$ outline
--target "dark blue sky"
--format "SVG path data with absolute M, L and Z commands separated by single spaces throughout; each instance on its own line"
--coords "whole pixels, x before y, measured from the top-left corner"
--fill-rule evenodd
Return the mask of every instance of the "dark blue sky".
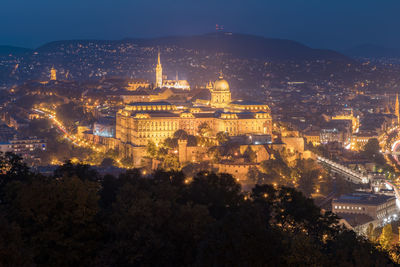
M 0 44 L 30 47 L 36 47 L 48 41 L 64 39 L 119 39 L 127 37 L 148 37 L 172 35 L 187 35 L 211 32 L 215 30 L 215 24 L 223 24 L 228 31 L 297 40 L 312 47 L 341 49 L 364 43 L 371 43 L 393 47 L 400 47 L 400 0 L 394 0 L 201 0 L 0 0 Z

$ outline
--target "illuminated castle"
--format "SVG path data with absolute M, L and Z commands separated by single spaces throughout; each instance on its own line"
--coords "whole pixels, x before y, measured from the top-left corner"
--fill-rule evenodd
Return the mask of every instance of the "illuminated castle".
M 129 150 L 128 146 L 145 146 L 150 140 L 158 143 L 169 137 L 173 137 L 174 133 L 178 130 L 183 130 L 192 135 L 197 135 L 200 124 L 201 125 L 207 124 L 211 131 L 211 136 L 215 136 L 219 132 L 226 132 L 232 136 L 251 134 L 271 135 L 272 131 L 272 120 L 269 107 L 265 104 L 252 101 L 244 101 L 240 100 L 231 102 L 231 94 L 228 82 L 220 76 L 211 90 L 211 98 L 204 107 L 197 107 L 193 104 L 178 107 L 171 103 L 162 101 L 156 102 L 136 102 L 128 104 L 122 109 L 117 112 L 116 119 L 116 138 L 125 148 L 125 152 Z
M 157 88 L 173 88 L 185 90 L 190 90 L 190 86 L 187 80 L 179 80 L 178 75 L 176 75 L 176 79 L 175 80 L 171 80 L 163 79 L 163 72 L 160 57 L 160 52 L 158 52 L 158 59 L 156 69 L 156 79 L 155 84 Z

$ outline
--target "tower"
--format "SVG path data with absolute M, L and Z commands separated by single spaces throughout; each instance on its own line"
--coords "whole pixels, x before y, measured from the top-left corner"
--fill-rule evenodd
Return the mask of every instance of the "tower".
M 178 142 L 178 159 L 181 164 L 187 161 L 188 161 L 187 154 L 187 143 L 188 141 L 184 139 L 179 139 Z
M 163 77 L 162 76 L 162 66 L 160 60 L 160 52 L 158 52 L 158 62 L 156 68 L 156 87 L 161 88 L 162 86 Z
M 57 80 L 57 72 L 55 68 L 53 67 L 55 66 L 53 66 L 50 71 L 50 80 L 55 81 Z
M 399 126 L 400 123 L 400 110 L 399 101 L 399 97 L 397 93 L 396 95 L 395 110 L 395 115 L 397 118 L 397 122 Z
M 222 73 L 214 83 L 214 84 L 213 88 L 209 91 L 211 91 L 211 106 L 215 107 L 216 108 L 224 108 L 228 106 L 231 101 L 231 94 L 229 85 L 227 81 L 223 78 Z

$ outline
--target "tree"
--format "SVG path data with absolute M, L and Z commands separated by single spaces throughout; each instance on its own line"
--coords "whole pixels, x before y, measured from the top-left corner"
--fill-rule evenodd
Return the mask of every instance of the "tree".
M 368 141 L 364 146 L 362 151 L 361 152 L 361 153 L 363 156 L 379 165 L 383 166 L 386 165 L 386 162 L 383 156 L 380 152 L 380 148 L 378 139 L 374 138 L 372 138 L 368 140 Z
M 94 254 L 99 244 L 97 240 L 101 237 L 101 233 L 97 227 L 95 221 L 95 217 L 98 212 L 98 195 L 97 197 L 98 186 L 95 182 L 83 181 L 76 177 L 65 177 L 59 180 L 53 179 L 48 179 L 44 177 L 25 184 L 16 184 L 14 193 L 16 197 L 9 195 L 5 202 L 9 207 L 11 218 L 22 227 L 22 234 L 25 244 L 33 254 L 33 258 L 37 265 L 54 266 L 66 266 L 83 264 L 90 265 L 90 258 L 88 255 Z
M 128 156 L 129 157 L 123 157 L 121 160 L 121 164 L 126 167 L 133 167 L 133 158 Z
M 315 192 L 315 188 L 317 183 L 318 183 L 318 178 L 321 174 L 320 170 L 313 160 L 298 160 L 296 164 L 295 169 L 297 179 L 298 189 L 306 195 L 307 197 L 311 196 L 311 194 Z
M 366 144 L 365 144 L 363 148 L 363 152 L 369 154 L 375 154 L 379 153 L 380 148 L 378 139 L 374 138 L 370 138 Z
M 222 151 L 222 155 L 226 157 L 238 157 L 240 154 L 240 144 L 236 142 L 227 142 L 222 146 L 220 146 Z
M 178 147 L 178 139 L 174 138 L 171 138 L 170 137 L 166 138 L 163 142 L 164 146 L 165 146 L 170 149 L 174 149 Z
M 243 156 L 247 162 L 253 163 L 256 162 L 257 158 L 257 153 L 254 151 L 252 149 L 249 145 L 244 152 L 243 155 Z
M 255 167 L 251 167 L 248 172 L 247 175 L 248 180 L 255 184 L 258 184 L 260 180 L 260 171 Z
M 231 175 L 200 171 L 190 180 L 181 172 L 159 170 L 143 177 L 141 170 L 133 169 L 121 174 L 117 178 L 111 175 L 101 176 L 82 165 L 65 164 L 57 173 L 47 177 L 28 172 L 24 174 L 24 179 L 14 179 L 14 173 L 4 173 L 8 182 L 3 188 L 0 204 L 0 266 L 166 266 L 379 266 L 394 266 L 387 253 L 365 239 L 339 226 L 337 217 L 329 211 L 324 212 L 308 198 L 294 188 L 268 185 L 257 185 L 248 193 L 242 191 L 241 187 Z M 11 162 L 5 162 L 5 166 L 11 166 Z M 396 253 L 395 247 L 389 253 Z
M 389 223 L 383 227 L 382 232 L 379 238 L 379 242 L 382 247 L 386 250 L 388 251 L 391 248 L 393 239 L 392 225 Z
M 174 155 L 168 154 L 163 158 L 162 165 L 163 169 L 168 170 L 166 171 L 173 170 L 178 170 L 180 165 L 179 164 L 177 157 Z
M 187 140 L 188 136 L 187 132 L 183 130 L 177 130 L 174 134 L 174 138 L 178 139 L 182 139 Z
M 398 243 L 394 245 L 390 250 L 390 252 L 389 252 L 391 257 L 395 263 L 400 264 L 400 243 L 399 245 Z
M 261 162 L 260 166 L 263 173 L 265 174 L 263 178 L 265 184 L 266 183 L 278 183 L 282 185 L 291 186 L 293 186 L 292 173 L 292 171 L 285 161 L 280 155 L 279 153 L 273 153 L 274 157 L 268 160 Z
M 114 165 L 115 165 L 115 161 L 111 158 L 104 158 L 101 163 L 100 165 L 103 167 L 110 167 Z
M 230 139 L 229 134 L 226 132 L 219 132 L 216 134 L 216 138 L 219 144 L 222 145 L 229 141 Z
M 188 135 L 187 140 L 188 141 L 187 145 L 190 146 L 197 146 L 198 144 L 197 139 L 196 137 L 192 135 Z
M 60 166 L 53 172 L 54 178 L 71 177 L 77 177 L 82 180 L 86 180 L 97 181 L 101 178 L 98 172 L 90 167 L 90 165 L 78 163 L 79 164 L 74 164 L 70 161 L 67 161 L 67 162 Z
M 198 127 L 198 134 L 202 137 L 209 137 L 211 133 L 211 127 L 205 122 L 201 123 Z
M 371 242 L 375 242 L 376 241 L 376 237 L 374 231 L 374 227 L 372 223 L 370 223 L 367 228 L 366 231 L 366 235 Z
M 8 185 L 14 182 L 24 182 L 29 181 L 35 177 L 35 176 L 30 170 L 27 166 L 22 160 L 21 156 L 8 152 L 4 153 L 6 154 L 0 153 L 0 203 L 3 198 Z
M 212 216 L 216 218 L 220 218 L 232 208 L 237 206 L 243 200 L 243 196 L 240 194 L 241 190 L 241 187 L 230 174 L 218 174 L 206 172 L 201 172 L 193 177 L 193 181 L 191 182 L 187 192 L 187 198 L 188 198 L 195 203 L 208 206 L 209 211 Z
M 148 155 L 152 158 L 155 158 L 157 154 L 157 147 L 153 141 L 149 140 L 146 149 L 147 147 L 147 151 Z
M 317 182 L 319 172 L 316 170 L 312 170 L 308 171 L 302 171 L 299 176 L 298 183 L 298 189 L 302 192 L 307 196 L 311 196 L 312 193 L 314 193 L 316 184 Z
M 220 161 L 222 156 L 221 154 L 222 154 L 220 150 L 220 147 L 215 146 L 208 148 L 208 152 L 211 157 L 210 157 L 213 162 L 216 163 Z

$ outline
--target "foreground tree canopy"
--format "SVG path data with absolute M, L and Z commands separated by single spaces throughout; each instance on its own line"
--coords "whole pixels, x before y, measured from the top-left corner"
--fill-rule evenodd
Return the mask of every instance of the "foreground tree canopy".
M 138 170 L 130 170 L 118 177 L 107 175 L 102 177 L 86 166 L 69 164 L 62 165 L 50 178 L 31 173 L 17 157 L 8 155 L 0 158 L 2 172 L 0 179 L 0 266 L 7 266 L 304 266 L 394 266 L 386 253 L 378 249 L 366 240 L 356 236 L 354 232 L 345 230 L 337 226 L 337 218 L 329 212 L 323 213 L 313 202 L 294 189 L 286 187 L 275 187 L 268 185 L 257 186 L 249 193 L 243 193 L 240 186 L 230 175 L 201 172 L 189 180 L 180 172 L 158 171 L 144 178 Z

